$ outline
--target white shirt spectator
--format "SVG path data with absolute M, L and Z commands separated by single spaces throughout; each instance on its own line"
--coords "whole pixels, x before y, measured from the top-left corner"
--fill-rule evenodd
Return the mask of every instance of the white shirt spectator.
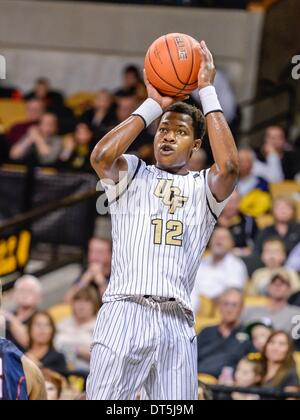
M 248 275 L 247 269 L 243 261 L 239 258 L 230 253 L 228 253 L 222 260 L 215 264 L 212 256 L 206 257 L 202 262 L 198 271 L 196 278 L 195 286 L 192 292 L 192 304 L 195 314 L 199 309 L 200 301 L 199 296 L 201 295 L 211 299 L 214 299 L 218 297 L 226 290 L 230 288 L 235 288 L 244 289 L 249 276 Z
M 300 242 L 292 251 L 289 256 L 285 266 L 290 269 L 300 272 Z
M 280 156 L 276 153 L 272 153 L 267 156 L 266 162 L 259 161 L 258 159 L 255 160 L 253 168 L 253 175 L 264 179 L 270 183 L 276 183 L 281 182 L 285 179 L 281 161 Z

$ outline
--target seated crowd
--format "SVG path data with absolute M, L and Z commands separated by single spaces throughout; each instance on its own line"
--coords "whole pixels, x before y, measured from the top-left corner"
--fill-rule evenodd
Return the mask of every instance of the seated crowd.
M 195 314 L 198 343 L 198 369 L 200 377 L 209 375 L 210 381 L 224 385 L 294 391 L 300 391 L 299 373 L 300 331 L 300 227 L 298 210 L 295 202 L 284 194 L 273 197 L 272 184 L 290 180 L 297 180 L 300 174 L 299 149 L 290 143 L 283 128 L 275 126 L 267 128 L 261 150 L 240 148 L 240 181 L 219 221 L 197 275 L 195 287 L 192 293 L 192 303 Z M 7 338 L 11 340 L 42 368 L 50 399 L 63 398 L 70 383 L 76 378 L 86 378 L 89 367 L 90 349 L 97 313 L 102 304 L 102 297 L 109 281 L 111 266 L 111 242 L 94 237 L 90 242 L 86 266 L 66 295 L 64 303 L 67 313 L 59 317 L 55 311 L 43 312 L 43 285 L 38 279 L 26 275 L 17 281 L 14 288 L 15 310 L 6 314 Z M 64 97 L 58 92 L 53 91 L 45 79 L 38 80 L 32 92 L 26 95 L 27 119 L 15 125 L 0 138 L 0 161 L 55 167 L 59 170 L 91 171 L 89 157 L 95 142 L 109 130 L 129 116 L 145 98 L 146 92 L 138 70 L 130 65 L 124 72 L 122 85 L 114 94 L 104 89 L 97 94 L 93 103 L 81 104 L 80 112 L 72 110 L 65 105 Z M 152 140 L 155 127 L 151 127 L 137 139 L 129 150 L 149 163 L 153 162 Z M 208 155 L 203 150 L 193 156 L 190 163 L 191 170 L 199 171 L 210 165 Z M 233 393 L 231 399 L 259 399 L 257 395 Z M 74 387 L 82 392 L 85 386 L 75 383 Z

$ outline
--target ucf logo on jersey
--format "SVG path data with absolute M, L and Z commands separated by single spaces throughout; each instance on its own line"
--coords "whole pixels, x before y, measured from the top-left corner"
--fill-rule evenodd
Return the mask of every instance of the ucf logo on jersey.
M 188 198 L 181 195 L 181 191 L 179 187 L 173 186 L 173 180 L 160 179 L 156 188 L 155 192 L 155 196 L 161 199 L 166 206 L 169 207 L 169 213 L 174 214 L 177 209 L 183 207 L 188 200 Z

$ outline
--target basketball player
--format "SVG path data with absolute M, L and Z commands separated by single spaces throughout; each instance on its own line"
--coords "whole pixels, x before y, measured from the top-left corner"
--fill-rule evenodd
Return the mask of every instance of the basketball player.
M 4 338 L 0 338 L 0 400 L 47 400 L 44 380 L 42 374 L 37 366 L 19 351 L 16 346 Z
M 99 314 L 94 335 L 91 362 L 91 369 L 87 387 L 88 400 L 134 400 L 138 391 L 142 389 L 142 398 L 154 400 L 196 400 L 198 391 L 197 374 L 197 355 L 193 316 L 190 297 L 200 260 L 215 226 L 217 219 L 234 189 L 238 175 L 238 156 L 234 140 L 225 119 L 213 85 L 215 74 L 213 58 L 205 43 L 201 42 L 200 52 L 203 64 L 199 73 L 199 91 L 205 117 L 199 110 L 169 97 L 162 97 L 145 77 L 149 97 L 133 115 L 105 136 L 98 144 L 92 154 L 91 161 L 107 193 L 112 219 L 113 252 L 112 273 L 109 286 L 104 298 L 104 304 Z M 136 157 L 124 154 L 143 129 L 159 118 L 160 122 L 154 141 L 156 166 L 148 166 Z M 215 162 L 210 170 L 199 172 L 189 172 L 187 168 L 192 153 L 200 148 L 206 124 Z

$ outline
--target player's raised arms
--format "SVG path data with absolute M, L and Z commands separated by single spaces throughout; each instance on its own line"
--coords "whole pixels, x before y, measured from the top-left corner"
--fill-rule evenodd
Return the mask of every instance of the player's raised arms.
M 208 114 L 204 111 L 206 117 L 207 129 L 215 163 L 209 172 L 209 176 L 208 180 L 210 188 L 215 197 L 219 202 L 223 201 L 230 196 L 234 189 L 237 181 L 239 171 L 238 152 L 230 129 L 222 112 L 211 112 Z M 212 55 L 203 40 L 200 45 L 200 53 L 202 57 L 202 64 L 198 82 L 201 96 L 201 90 L 208 86 L 213 85 L 216 72 Z
M 133 115 L 108 133 L 101 140 L 96 146 L 91 156 L 91 163 L 93 168 L 101 179 L 109 179 L 118 183 L 120 172 L 126 172 L 128 168 L 126 160 L 122 155 L 126 152 L 129 147 L 143 130 L 148 123 L 139 116 Z M 160 95 L 156 89 L 152 87 L 145 76 L 145 82 L 147 87 L 148 95 L 147 106 L 153 109 L 153 115 L 161 116 L 161 109 L 165 110 L 174 103 L 186 98 L 187 97 L 178 98 L 164 97 Z

